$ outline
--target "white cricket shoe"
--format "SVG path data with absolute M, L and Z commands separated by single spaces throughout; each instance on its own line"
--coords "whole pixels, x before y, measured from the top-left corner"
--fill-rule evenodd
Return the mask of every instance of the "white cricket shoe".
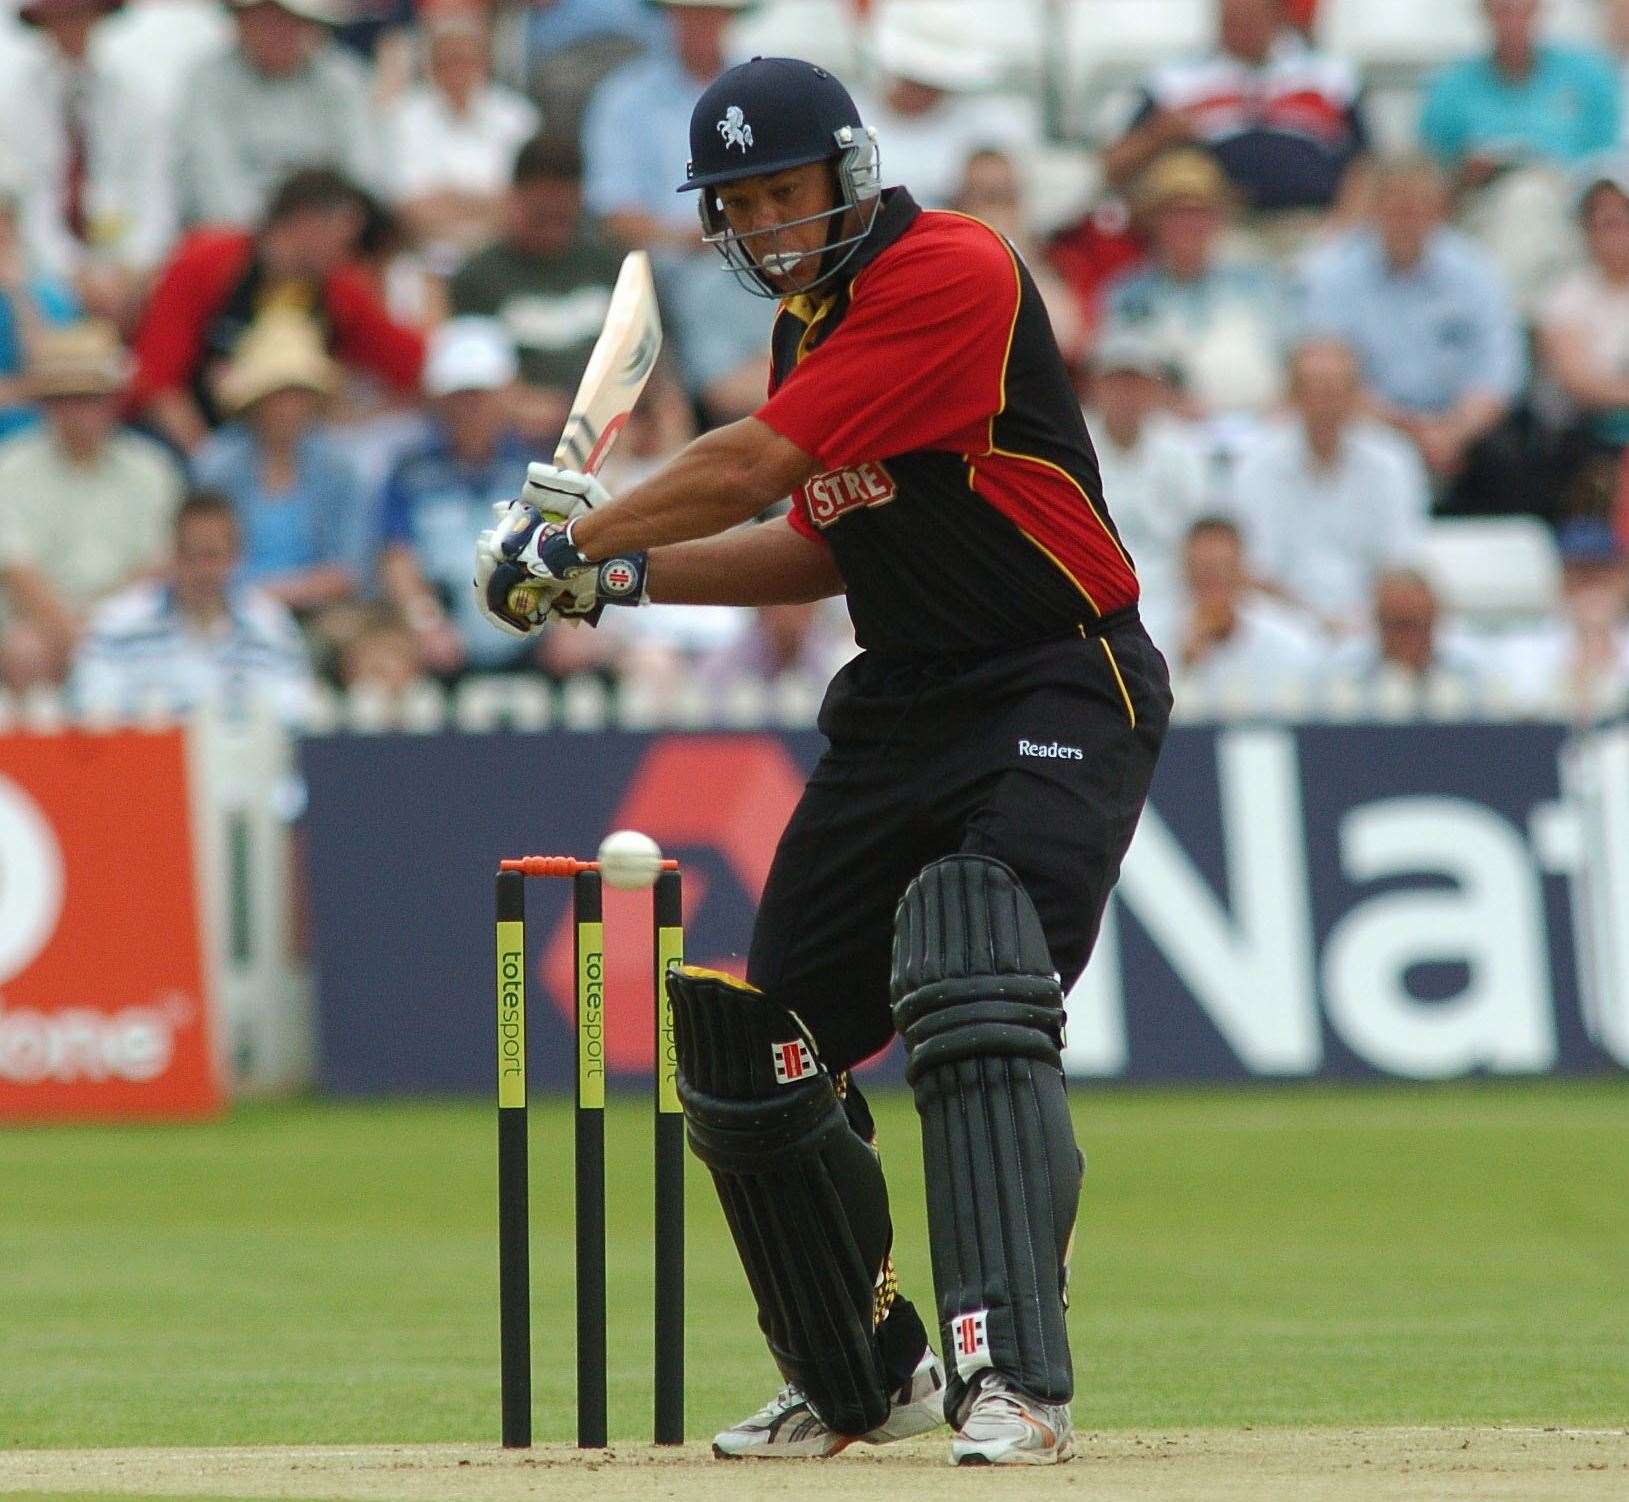
M 946 1422 L 943 1407 L 945 1375 L 939 1359 L 929 1347 L 910 1378 L 894 1395 L 888 1417 L 876 1428 L 859 1437 L 843 1435 L 832 1430 L 814 1413 L 801 1389 L 794 1384 L 785 1385 L 762 1409 L 714 1437 L 713 1454 L 720 1459 L 751 1457 L 766 1458 L 831 1457 L 854 1443 L 883 1444 L 920 1435 Z
M 984 1375 L 962 1422 L 953 1437 L 951 1459 L 954 1465 L 1046 1465 L 1062 1463 L 1072 1458 L 1072 1421 L 1069 1406 L 1045 1404 L 1021 1392 L 1004 1375 L 992 1371 Z

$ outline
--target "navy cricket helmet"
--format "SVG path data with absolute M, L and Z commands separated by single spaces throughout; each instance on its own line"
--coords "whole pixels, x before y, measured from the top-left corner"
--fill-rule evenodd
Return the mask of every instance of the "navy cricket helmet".
M 833 277 L 869 232 L 881 189 L 880 160 L 875 131 L 865 126 L 846 87 L 825 69 L 796 58 L 756 57 L 723 73 L 700 97 L 691 115 L 687 180 L 677 191 L 697 190 L 705 241 L 717 248 L 740 283 L 760 296 L 778 297 L 782 294 L 766 279 L 761 262 L 772 254 L 773 237 L 786 228 L 823 219 L 831 223 L 820 275 L 809 287 L 817 286 Z M 739 234 L 730 229 L 714 190 L 723 184 L 824 161 L 832 162 L 837 201 L 832 209 L 764 231 Z M 845 215 L 865 205 L 864 227 L 843 236 Z

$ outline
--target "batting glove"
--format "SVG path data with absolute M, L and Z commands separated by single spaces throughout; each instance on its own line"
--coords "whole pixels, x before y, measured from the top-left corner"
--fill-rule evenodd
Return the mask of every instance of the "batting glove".
M 519 501 L 535 507 L 548 522 L 565 523 L 582 513 L 608 503 L 612 497 L 593 475 L 540 462 L 532 462 Z

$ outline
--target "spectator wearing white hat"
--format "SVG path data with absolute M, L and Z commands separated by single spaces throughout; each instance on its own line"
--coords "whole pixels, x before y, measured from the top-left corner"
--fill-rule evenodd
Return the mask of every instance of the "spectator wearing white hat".
M 314 683 L 305 646 L 291 614 L 274 599 L 236 578 L 242 550 L 238 522 L 230 500 L 206 491 L 187 497 L 175 515 L 172 557 L 163 577 L 132 586 L 96 611 L 73 667 L 70 690 L 80 708 L 135 713 L 155 702 L 174 714 L 209 705 L 233 714 L 263 703 L 284 721 L 297 724 L 311 703 Z
M 331 166 L 365 187 L 377 183 L 379 150 L 366 79 L 360 65 L 330 39 L 327 28 L 340 16 L 337 0 L 229 0 L 236 29 L 236 44 L 227 52 L 202 63 L 188 81 L 178 132 L 183 218 L 188 222 L 251 226 L 258 221 L 275 188 L 298 168 Z
M 1150 635 L 1162 650 L 1172 650 L 1183 550 L 1190 527 L 1207 509 L 1209 475 L 1204 447 L 1190 427 L 1171 412 L 1167 369 L 1154 342 L 1135 332 L 1125 330 L 1105 336 L 1090 360 L 1087 417 L 1097 453 L 1104 494 L 1111 501 L 1116 527 L 1136 566 L 1141 586 L 1140 611 Z
M 448 271 L 458 255 L 483 243 L 495 233 L 516 152 L 542 123 L 538 110 L 526 97 L 492 80 L 488 26 L 476 12 L 459 9 L 430 15 L 422 24 L 425 78 L 392 107 L 385 125 L 391 195 L 415 235 L 429 248 L 432 265 Z
M 27 0 L 18 16 L 40 35 L 7 90 L 7 107 L 0 114 L 0 134 L 21 166 L 26 187 L 24 234 L 36 266 L 73 283 L 84 306 L 93 314 L 128 324 L 147 281 L 169 248 L 176 226 L 169 146 L 164 124 L 149 98 L 105 62 L 92 45 L 105 20 L 120 9 L 124 0 Z
M 33 348 L 26 391 L 45 413 L 41 430 L 19 434 L 0 445 L 0 655 L 8 687 L 58 679 L 66 669 L 93 606 L 136 577 L 160 568 L 168 553 L 170 520 L 182 494 L 182 477 L 168 453 L 151 440 L 118 428 L 118 398 L 128 376 L 128 359 L 110 325 L 86 322 L 41 331 Z
M 445 677 L 469 668 L 501 669 L 513 666 L 531 652 L 486 626 L 469 585 L 469 540 L 490 523 L 492 504 L 513 500 L 524 483 L 530 452 L 510 421 L 510 398 L 520 370 L 514 348 L 502 324 L 491 318 L 469 316 L 450 319 L 432 334 L 422 384 L 433 409 L 429 435 L 397 461 L 385 486 L 380 512 L 380 572 L 384 594 L 413 634 L 423 667 Z
M 298 614 L 310 614 L 354 595 L 365 563 L 366 531 L 365 503 L 358 469 L 323 420 L 338 383 L 340 369 L 325 348 L 320 326 L 304 312 L 273 308 L 261 313 L 242 337 L 217 382 L 221 405 L 233 418 L 211 436 L 194 461 L 199 484 L 228 496 L 237 511 L 243 538 L 243 576 Z
M 1040 119 L 1028 99 L 990 93 L 1000 80 L 997 60 L 948 27 L 944 12 L 887 6 L 879 11 L 871 40 L 882 79 L 876 96 L 856 96 L 863 120 L 877 130 L 886 182 L 908 183 L 913 197 L 926 208 L 950 207 L 970 156 L 984 147 L 1003 151 L 1022 166 L 1041 144 Z

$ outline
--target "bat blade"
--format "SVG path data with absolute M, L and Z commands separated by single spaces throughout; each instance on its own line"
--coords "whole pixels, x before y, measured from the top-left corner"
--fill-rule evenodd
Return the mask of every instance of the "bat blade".
M 644 251 L 632 251 L 625 257 L 615 284 L 604 325 L 589 358 L 553 458 L 557 466 L 589 473 L 597 472 L 619 436 L 653 370 L 662 345 L 662 333 L 649 258 Z
M 649 257 L 645 251 L 631 251 L 624 259 L 614 286 L 603 327 L 586 365 L 554 455 L 554 465 L 591 474 L 598 472 L 622 431 L 655 366 L 662 346 L 662 331 Z M 517 584 L 508 594 L 510 608 L 522 616 L 534 609 L 545 588 L 540 582 Z

